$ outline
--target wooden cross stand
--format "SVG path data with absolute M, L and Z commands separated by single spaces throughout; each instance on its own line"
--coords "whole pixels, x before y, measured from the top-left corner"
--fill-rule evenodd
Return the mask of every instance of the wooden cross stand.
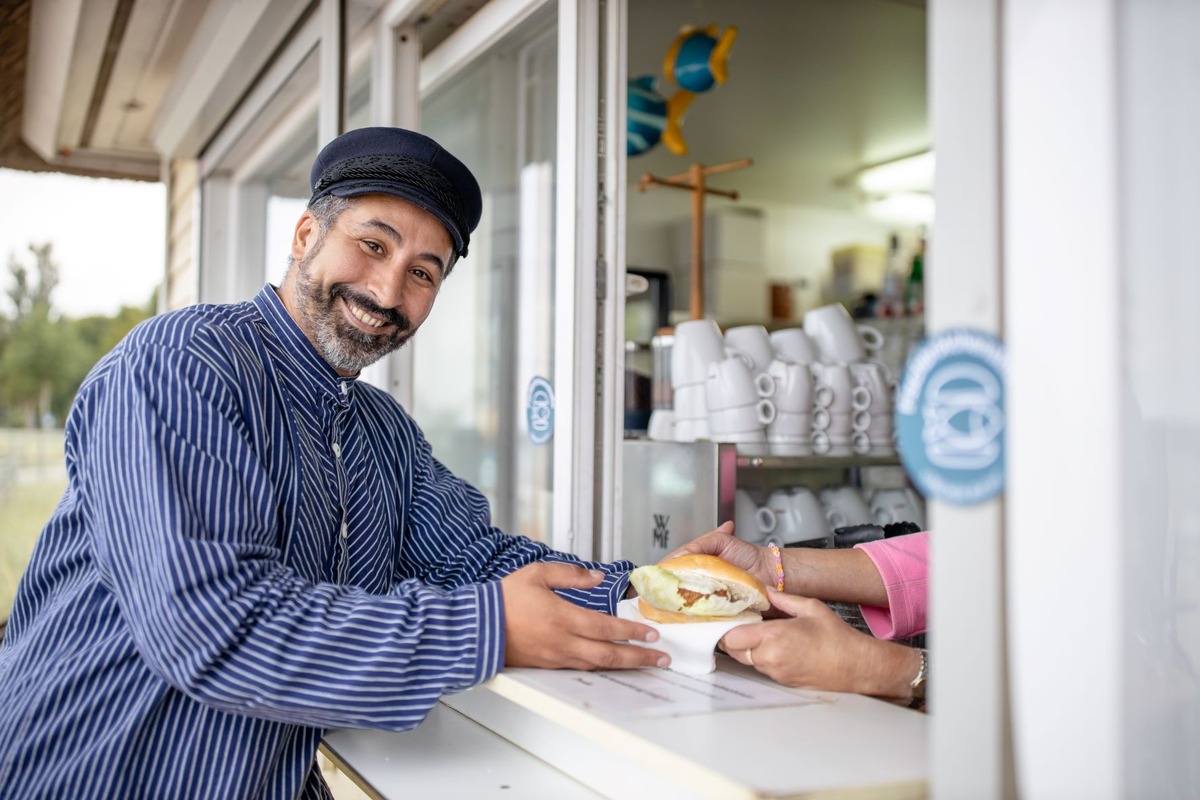
M 638 183 L 639 190 L 644 192 L 653 186 L 667 186 L 692 192 L 692 231 L 690 317 L 694 320 L 704 319 L 704 283 L 703 260 L 704 225 L 704 198 L 706 194 L 714 194 L 737 200 L 739 196 L 737 191 L 712 188 L 706 185 L 706 178 L 711 175 L 749 166 L 753 160 L 746 158 L 709 167 L 699 163 L 692 164 L 687 172 L 665 178 L 659 178 L 647 173 L 643 174 Z

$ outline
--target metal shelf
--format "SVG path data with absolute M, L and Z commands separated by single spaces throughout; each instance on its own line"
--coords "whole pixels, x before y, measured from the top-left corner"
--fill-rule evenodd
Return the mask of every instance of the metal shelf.
M 765 445 L 737 445 L 737 465 L 739 469 L 848 469 L 881 466 L 900 466 L 901 462 L 898 455 L 869 455 L 830 456 L 822 455 L 788 456 L 770 452 Z

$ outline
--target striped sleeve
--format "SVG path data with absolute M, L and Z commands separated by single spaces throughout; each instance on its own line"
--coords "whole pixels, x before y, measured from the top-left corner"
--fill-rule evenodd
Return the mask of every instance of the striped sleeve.
M 102 579 L 117 598 L 139 652 L 150 669 L 175 688 L 209 706 L 261 718 L 317 727 L 375 727 L 400 730 L 417 726 L 442 693 L 472 686 L 496 673 L 504 663 L 502 642 L 479 631 L 503 629 L 499 585 L 463 583 L 447 589 L 410 585 L 401 593 L 373 595 L 353 587 L 305 582 L 282 563 L 277 509 L 289 487 L 273 486 L 240 416 L 230 377 L 188 349 L 145 345 L 128 347 L 124 358 L 114 361 L 96 402 L 96 419 L 87 442 L 87 498 L 97 520 L 92 542 Z
M 410 510 L 410 526 L 406 539 L 403 578 L 419 578 L 422 582 L 448 589 L 460 587 L 470 582 L 496 580 L 528 564 L 538 561 L 566 563 L 603 572 L 606 576 L 600 585 L 590 590 L 559 590 L 559 594 L 578 605 L 611 614 L 628 587 L 628 575 L 634 565 L 627 561 L 608 563 L 585 561 L 523 536 L 506 534 L 491 525 L 486 498 L 475 488 L 454 475 L 434 458 L 426 440 L 418 435 L 419 448 L 414 458 L 414 482 Z

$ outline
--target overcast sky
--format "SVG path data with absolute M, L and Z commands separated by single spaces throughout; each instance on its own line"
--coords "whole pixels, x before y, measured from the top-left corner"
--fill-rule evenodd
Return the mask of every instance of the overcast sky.
M 60 268 L 60 283 L 52 299 L 60 312 L 73 317 L 114 313 L 122 305 L 143 306 L 163 279 L 166 244 L 166 192 L 164 184 L 76 177 L 53 173 L 34 173 L 0 169 L 0 286 L 7 290 L 10 280 L 8 265 L 11 252 L 31 267 L 34 262 L 27 245 L 53 242 L 53 255 Z

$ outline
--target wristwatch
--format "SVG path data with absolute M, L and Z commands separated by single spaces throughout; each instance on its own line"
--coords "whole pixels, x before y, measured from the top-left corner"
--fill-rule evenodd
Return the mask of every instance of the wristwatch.
M 926 687 L 929 668 L 928 651 L 924 648 L 917 648 L 921 658 L 919 671 L 910 684 L 912 699 L 908 707 L 916 709 L 924 710 L 926 703 Z

